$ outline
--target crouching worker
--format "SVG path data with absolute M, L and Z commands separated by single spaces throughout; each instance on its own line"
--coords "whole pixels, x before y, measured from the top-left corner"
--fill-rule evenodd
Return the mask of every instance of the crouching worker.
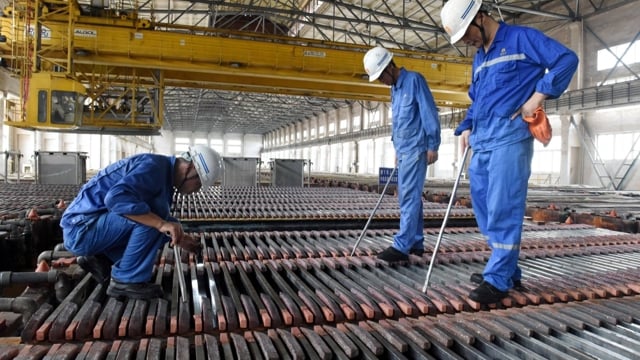
M 82 187 L 78 195 L 65 211 L 61 219 L 65 248 L 76 256 L 78 264 L 104 286 L 108 284 L 107 295 L 120 298 L 147 299 L 163 297 L 162 286 L 151 281 L 158 250 L 168 241 L 190 252 L 199 251 L 201 243 L 184 232 L 182 225 L 169 214 L 175 188 L 180 194 L 190 194 L 210 186 L 220 177 L 223 169 L 220 156 L 211 148 L 195 144 L 181 157 L 152 154 L 138 154 L 113 163 L 102 170 Z

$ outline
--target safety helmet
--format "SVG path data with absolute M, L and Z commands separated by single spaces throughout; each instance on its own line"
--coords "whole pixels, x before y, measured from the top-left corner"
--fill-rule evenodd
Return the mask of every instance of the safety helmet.
M 202 189 L 206 189 L 208 187 L 213 185 L 221 176 L 224 169 L 222 160 L 219 154 L 208 146 L 200 145 L 189 146 L 188 158 L 190 158 L 193 163 L 202 184 Z
M 369 81 L 372 82 L 378 79 L 381 74 L 391 61 L 393 57 L 393 54 L 383 47 L 378 46 L 371 49 L 364 55 L 363 61 L 365 70 L 369 77 Z
M 482 0 L 450 0 L 442 7 L 441 14 L 441 21 L 444 29 L 450 37 L 452 44 L 460 40 L 464 35 L 467 29 L 480 9 L 482 4 Z

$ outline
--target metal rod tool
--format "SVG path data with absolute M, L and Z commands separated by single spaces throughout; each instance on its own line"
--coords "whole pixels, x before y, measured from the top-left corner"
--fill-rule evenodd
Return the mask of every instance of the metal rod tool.
M 369 225 L 379 206 L 386 192 L 388 186 L 392 178 L 395 173 L 397 168 L 394 167 L 387 181 L 379 198 L 362 231 L 351 252 L 350 256 L 353 256 L 360 242 L 364 236 Z
M 186 283 L 184 277 L 180 255 L 179 250 L 177 245 L 173 246 L 174 255 L 175 271 L 179 274 L 177 274 L 179 282 L 181 298 L 181 302 L 186 302 Z
M 457 189 L 466 161 L 469 149 L 469 146 L 467 146 L 464 151 L 461 164 L 453 187 L 448 206 L 446 210 L 445 214 L 439 233 L 433 252 L 431 260 L 429 264 L 428 270 L 422 291 L 424 293 L 426 293 L 431 275 L 436 257 L 443 235 L 453 204 L 456 195 Z

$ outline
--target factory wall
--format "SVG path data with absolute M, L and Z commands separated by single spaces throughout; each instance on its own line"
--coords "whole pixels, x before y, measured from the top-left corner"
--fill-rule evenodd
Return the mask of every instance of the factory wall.
M 99 169 L 120 158 L 147 151 L 168 154 L 175 153 L 175 138 L 187 136 L 192 141 L 203 138 L 225 156 L 262 157 L 263 162 L 273 158 L 301 158 L 310 160 L 312 171 L 360 174 L 376 174 L 379 167 L 392 167 L 394 163 L 393 148 L 388 135 L 373 135 L 367 139 L 351 139 L 333 142 L 332 138 L 368 129 L 385 129 L 390 123 L 388 104 L 354 102 L 351 106 L 324 113 L 264 136 L 253 134 L 195 134 L 191 133 L 179 134 L 163 130 L 160 135 L 146 140 L 135 137 L 119 137 L 108 135 L 67 134 L 27 131 L 0 125 L 0 145 L 3 151 L 17 151 L 23 154 L 20 171 L 33 170 L 33 152 L 38 151 L 80 151 L 88 153 L 87 169 Z M 637 79 L 640 72 L 640 63 L 598 71 L 598 51 L 608 47 L 631 42 L 637 34 L 629 28 L 640 16 L 640 9 L 634 1 L 615 9 L 548 31 L 550 35 L 574 49 L 581 59 L 580 68 L 569 89 L 576 89 L 595 86 L 603 82 Z M 551 117 L 555 136 L 548 148 L 536 147 L 532 181 L 553 184 L 580 184 L 599 187 L 600 179 L 577 131 L 569 122 L 569 115 Z M 593 141 L 602 143 L 615 134 L 620 134 L 620 141 L 615 141 L 615 154 L 632 151 L 633 140 L 640 131 L 640 110 L 636 107 L 585 112 L 573 115 L 575 121 L 589 130 Z M 450 178 L 455 175 L 460 150 L 456 138 L 452 136 L 450 130 L 443 128 L 439 162 L 430 167 L 428 177 Z M 18 96 L 19 82 L 0 69 L 0 117 L 5 119 L 5 98 Z M 635 164 L 624 184 L 625 190 L 640 190 L 640 176 Z M 604 161 L 610 172 L 615 173 L 623 163 L 623 159 L 606 157 Z M 601 149 L 604 154 L 612 153 L 612 149 Z M 307 146 L 299 146 L 306 141 L 314 142 Z M 280 150 L 267 151 L 272 146 Z M 551 170 L 541 170 L 545 165 Z
M 257 134 L 224 133 L 218 132 L 205 133 L 203 132 L 182 132 L 178 131 L 162 130 L 160 136 L 152 137 L 154 151 L 158 153 L 179 155 L 184 150 L 175 148 L 177 140 L 184 141 L 189 145 L 202 144 L 210 146 L 220 153 L 222 156 L 233 157 L 260 157 L 260 153 L 262 148 L 262 136 Z
M 581 58 L 584 71 L 584 87 L 590 87 L 599 85 L 603 81 L 610 81 L 616 79 L 638 79 L 637 75 L 640 71 L 640 63 L 629 64 L 628 69 L 624 66 L 619 66 L 613 71 L 610 69 L 602 70 L 598 70 L 598 56 L 597 52 L 607 46 L 612 47 L 634 41 L 638 42 L 637 24 L 637 20 L 640 15 L 640 8 L 636 2 L 630 2 L 623 6 L 610 10 L 603 14 L 590 17 L 583 20 L 584 32 L 584 57 Z
M 620 170 L 619 177 L 626 168 L 624 158 L 630 153 L 631 159 L 637 155 L 640 146 L 633 147 L 635 141 L 640 135 L 640 106 L 623 107 L 597 110 L 574 115 L 574 119 L 585 127 L 591 135 L 591 139 L 579 139 L 575 127 L 567 125 L 568 117 L 564 125 L 569 127 L 572 160 L 569 166 L 576 170 L 573 177 L 574 183 L 601 187 L 600 175 L 606 175 L 603 170 L 596 171 L 587 150 L 582 148 L 582 141 L 591 141 L 598 145 L 598 152 L 610 174 L 614 177 Z M 620 65 L 613 69 L 598 69 L 598 52 L 613 47 L 634 42 L 638 47 L 637 30 L 629 25 L 636 23 L 640 13 L 637 3 L 629 3 L 602 14 L 586 18 L 581 22 L 574 23 L 581 29 L 582 43 L 572 42 L 581 45 L 576 50 L 580 52 L 581 72 L 576 77 L 581 88 L 595 87 L 600 85 L 640 79 L 640 62 Z M 637 170 L 638 165 L 634 164 L 622 185 L 622 190 L 640 190 L 640 177 Z M 554 36 L 576 37 L 571 32 L 558 29 Z M 632 52 L 624 46 L 620 51 Z M 635 50 L 637 55 L 640 50 Z
M 640 106 L 595 111 L 583 114 L 582 121 L 592 134 L 593 141 L 598 145 L 598 155 L 604 162 L 608 171 L 613 177 L 620 176 L 627 170 L 629 162 L 637 157 L 640 150 L 640 121 Z M 588 155 L 582 157 L 583 176 L 582 183 L 587 185 L 600 186 L 600 175 L 606 174 L 601 170 L 596 170 Z M 620 189 L 625 190 L 640 190 L 640 173 L 638 169 L 640 164 L 634 163 Z

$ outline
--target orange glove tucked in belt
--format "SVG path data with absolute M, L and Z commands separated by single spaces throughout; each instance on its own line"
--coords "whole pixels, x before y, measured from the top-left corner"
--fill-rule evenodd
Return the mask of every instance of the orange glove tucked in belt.
M 546 147 L 549 143 L 551 139 L 552 135 L 552 129 L 550 125 L 549 121 L 542 107 L 538 107 L 535 111 L 532 117 L 523 117 L 524 121 L 526 121 L 529 125 L 529 130 L 534 137 L 536 139 L 542 143 Z

